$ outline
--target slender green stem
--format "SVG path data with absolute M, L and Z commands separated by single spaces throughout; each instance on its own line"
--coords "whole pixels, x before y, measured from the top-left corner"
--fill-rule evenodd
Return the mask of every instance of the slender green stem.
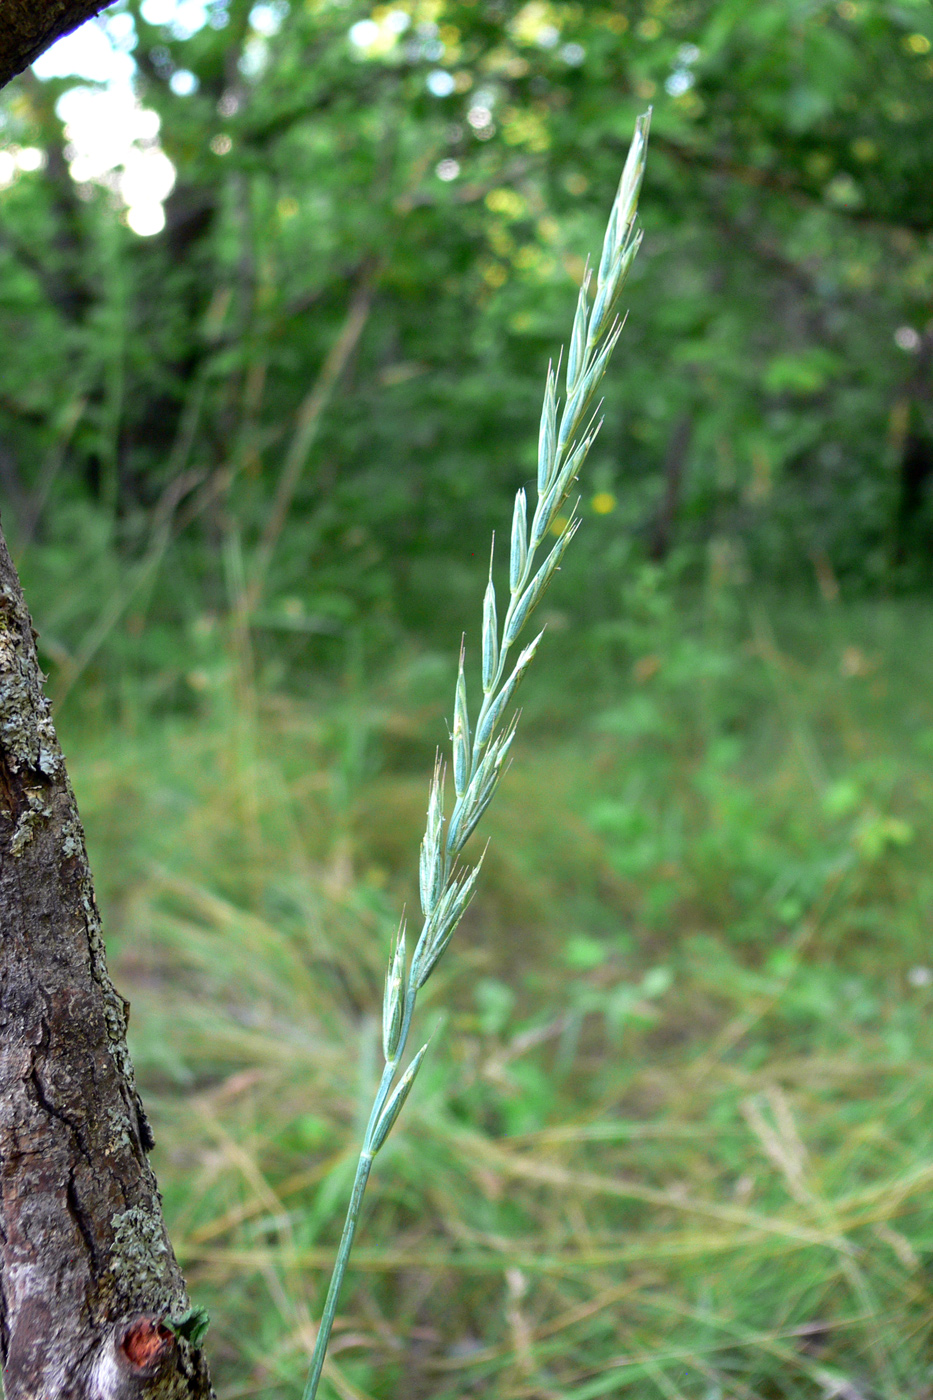
M 417 993 L 410 987 L 407 992 L 398 1046 L 393 1058 L 386 1062 L 375 1097 L 364 1137 L 364 1144 L 358 1161 L 351 1195 L 338 1252 L 317 1335 L 309 1373 L 302 1400 L 315 1400 L 333 1325 L 340 1293 L 347 1268 L 365 1191 L 375 1154 L 371 1149 L 372 1137 L 382 1113 L 405 1050 Z
M 650 113 L 640 118 L 607 228 L 592 306 L 589 274 L 581 287 L 565 375 L 566 397 L 559 421 L 556 390 L 562 364 L 548 370 L 539 444 L 537 499 L 529 537 L 525 490 L 518 490 L 513 515 L 510 564 L 510 598 L 499 637 L 492 566 L 483 606 L 482 650 L 484 695 L 471 742 L 462 648 L 452 734 L 455 801 L 450 817 L 445 817 L 444 766 L 438 757 L 430 789 L 427 823 L 421 850 L 420 881 L 423 924 L 410 964 L 407 958 L 403 918 L 389 963 L 383 1006 L 383 1047 L 386 1061 L 368 1123 L 303 1400 L 315 1399 L 370 1169 L 407 1098 L 428 1046 L 422 1047 L 399 1078 L 418 992 L 445 950 L 473 892 L 483 858 L 470 871 L 455 862 L 493 796 L 515 732 L 517 715 L 505 718 L 542 634 L 523 648 L 509 673 L 508 655 L 556 571 L 579 523 L 573 514 L 535 573 L 536 557 L 572 488 L 600 425 L 587 414 L 621 328 L 613 308 L 640 240 L 634 224 Z
M 359 1158 L 350 1201 L 338 1252 L 314 1349 L 310 1371 L 302 1400 L 315 1400 L 336 1312 L 339 1295 L 347 1268 L 363 1197 L 374 1157 L 365 1147 Z

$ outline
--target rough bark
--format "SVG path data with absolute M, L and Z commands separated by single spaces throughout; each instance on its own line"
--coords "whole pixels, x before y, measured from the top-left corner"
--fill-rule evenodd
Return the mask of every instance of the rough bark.
M 0 87 L 25 69 L 54 42 L 103 10 L 110 1 L 92 0 L 0 0 Z
M 0 1347 L 6 1400 L 207 1400 L 213 1393 L 203 1352 L 172 1328 L 189 1308 L 185 1285 L 165 1230 L 156 1182 L 146 1156 L 153 1139 L 135 1085 L 125 1034 L 129 1007 L 109 980 L 82 828 L 43 690 L 32 625 L 12 562 L 0 533 Z

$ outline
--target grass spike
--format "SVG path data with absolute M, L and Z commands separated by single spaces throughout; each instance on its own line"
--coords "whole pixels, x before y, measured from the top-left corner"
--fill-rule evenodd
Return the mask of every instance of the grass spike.
M 510 676 L 491 706 L 478 724 L 474 744 L 474 752 L 478 753 L 487 744 L 504 712 L 513 699 L 516 689 L 532 659 L 543 632 L 520 655 Z
M 538 470 L 538 492 L 545 491 L 552 472 L 557 439 L 556 420 L 557 407 L 556 394 L 557 375 L 552 365 L 549 365 L 539 433 Z
M 647 144 L 652 112 L 651 108 L 637 118 L 634 138 L 631 143 L 621 178 L 616 203 L 618 218 L 620 245 L 626 240 L 634 220 L 647 157 Z
M 624 247 L 617 260 L 605 285 L 598 291 L 590 320 L 588 347 L 595 346 L 612 323 L 612 315 L 632 262 L 637 254 L 643 236 L 639 229 L 634 238 Z
M 470 760 L 470 734 L 465 677 L 464 676 L 465 641 L 461 641 L 458 678 L 455 695 L 454 723 L 452 736 L 454 780 L 456 796 L 461 797 L 469 780 Z M 485 669 L 485 643 L 484 645 L 484 671 Z
M 387 973 L 383 1009 L 383 1045 L 384 1059 L 388 1062 L 393 1059 L 398 1048 L 402 1017 L 402 996 L 406 958 L 405 919 L 403 915 L 395 942 L 395 949 Z
M 528 548 L 527 529 L 527 513 L 526 494 L 524 488 L 520 488 L 516 495 L 514 504 L 511 537 L 510 566 L 510 591 L 513 595 L 519 588 L 525 571 Z
M 569 349 L 566 376 L 568 398 L 573 392 L 584 366 L 587 340 L 587 327 L 589 311 L 589 299 L 588 295 L 591 277 L 588 262 L 580 288 Z
M 437 900 L 442 879 L 442 869 L 440 846 L 444 819 L 443 808 L 444 767 L 439 753 L 436 758 L 434 774 L 430 785 L 428 810 L 425 834 L 421 845 L 420 862 L 420 892 L 423 913 L 428 917 Z
M 560 461 L 565 451 L 571 450 L 571 445 L 621 333 L 623 322 L 615 320 L 604 343 L 587 369 L 584 377 L 566 406 L 562 416 L 558 435 L 557 456 Z
M 383 1145 L 403 1106 L 413 1085 L 428 1047 L 427 1043 L 419 1050 L 393 1092 L 377 1123 L 372 1136 L 371 1147 L 372 1156 L 376 1155 Z
M 579 526 L 579 517 L 574 517 L 569 522 L 566 528 L 556 542 L 547 558 L 525 591 L 510 618 L 503 639 L 503 646 L 510 645 L 517 637 L 531 613 L 539 601 Z
M 431 936 L 418 963 L 417 978 L 413 973 L 413 985 L 419 990 L 427 980 L 446 948 L 455 929 L 472 897 L 485 855 L 485 850 L 477 865 L 467 872 L 460 872 L 452 883 L 438 912 L 436 924 L 431 930 Z
M 399 1062 L 404 1055 L 418 992 L 444 952 L 475 889 L 483 859 L 468 872 L 455 866 L 457 856 L 491 801 L 515 735 L 518 719 L 515 713 L 502 733 L 496 731 L 541 640 L 541 633 L 522 650 L 509 673 L 509 651 L 552 578 L 581 521 L 575 514 L 532 578 L 536 551 L 579 471 L 598 429 L 593 416 L 579 441 L 576 435 L 623 326 L 614 318 L 603 339 L 603 329 L 641 237 L 632 231 L 644 166 L 650 112 L 639 118 L 609 219 L 598 271 L 596 305 L 589 311 L 589 272 L 578 296 L 567 367 L 567 402 L 558 428 L 557 386 L 563 357 L 548 366 L 538 443 L 537 502 L 529 541 L 525 490 L 517 492 L 513 512 L 510 558 L 510 601 L 499 642 L 492 565 L 483 606 L 483 697 L 470 748 L 463 646 L 457 678 L 452 742 L 456 798 L 444 841 L 444 768 L 439 754 L 431 783 L 425 832 L 420 851 L 420 886 L 424 924 L 405 980 L 404 932 L 400 929 L 387 977 L 383 1028 L 386 1063 L 374 1100 L 359 1159 L 342 1236 L 302 1400 L 315 1400 L 371 1165 L 407 1100 L 427 1047 L 423 1046 L 398 1080 Z
M 483 608 L 482 639 L 482 684 L 484 695 L 489 694 L 493 686 L 498 665 L 499 648 L 498 637 L 498 626 L 495 589 L 492 577 L 492 566 L 490 566 L 490 575 L 484 597 Z

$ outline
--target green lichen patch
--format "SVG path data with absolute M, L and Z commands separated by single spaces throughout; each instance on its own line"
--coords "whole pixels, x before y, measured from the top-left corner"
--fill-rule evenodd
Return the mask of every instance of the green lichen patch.
M 171 1280 L 171 1255 L 162 1220 L 157 1211 L 137 1205 L 113 1217 L 114 1242 L 111 1269 L 122 1288 L 141 1300 L 145 1298 L 150 1309 L 169 1315 L 178 1302 Z
M 12 772 L 30 770 L 51 778 L 57 777 L 62 770 L 62 757 L 52 721 L 49 703 L 42 691 L 42 679 L 35 653 L 29 620 L 10 586 L 2 586 L 0 590 L 0 741 L 8 764 Z
M 13 856 L 19 856 L 29 844 L 42 820 L 51 817 L 51 810 L 34 790 L 26 790 L 27 808 L 19 816 L 11 841 L 10 849 Z

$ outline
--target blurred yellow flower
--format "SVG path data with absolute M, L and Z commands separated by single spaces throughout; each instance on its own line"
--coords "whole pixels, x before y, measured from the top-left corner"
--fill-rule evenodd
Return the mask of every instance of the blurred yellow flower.
M 591 507 L 596 514 L 602 515 L 606 515 L 610 513 L 616 508 L 617 500 L 613 493 L 606 491 L 602 491 L 595 494 L 591 501 Z

